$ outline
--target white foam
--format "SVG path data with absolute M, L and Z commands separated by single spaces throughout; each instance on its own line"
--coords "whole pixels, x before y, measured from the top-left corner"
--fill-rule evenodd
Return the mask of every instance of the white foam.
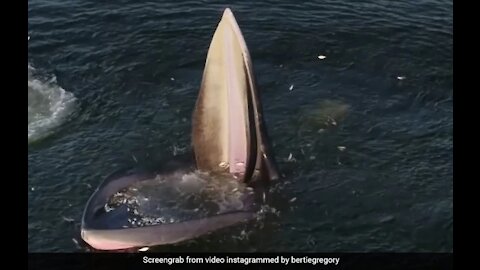
M 55 76 L 48 80 L 42 80 L 34 76 L 34 68 L 30 65 L 28 65 L 28 142 L 36 141 L 50 134 L 54 128 L 62 124 L 66 117 L 71 114 L 74 109 L 76 99 L 72 93 L 66 91 L 57 85 Z
M 154 179 L 140 182 L 113 196 L 107 204 L 108 207 L 117 207 L 121 204 L 126 204 L 131 212 L 135 215 L 137 219 L 131 219 L 130 224 L 137 226 L 151 225 L 161 223 L 174 223 L 180 221 L 220 214 L 244 209 L 244 204 L 242 198 L 249 192 L 244 184 L 228 175 L 211 175 L 197 171 L 185 174 L 184 172 L 176 172 L 172 174 L 163 176 L 158 176 Z

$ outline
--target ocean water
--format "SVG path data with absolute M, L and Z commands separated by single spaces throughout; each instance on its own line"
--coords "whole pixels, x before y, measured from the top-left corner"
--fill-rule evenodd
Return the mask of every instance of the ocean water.
M 271 187 L 266 208 L 270 209 L 260 224 L 240 225 L 183 244 L 159 247 L 160 251 L 451 251 L 453 247 L 452 167 L 453 105 L 452 1 L 435 0 L 409 1 L 311 1 L 301 4 L 294 1 L 155 1 L 29 0 L 28 9 L 29 112 L 28 173 L 28 251 L 85 252 L 78 244 L 81 215 L 88 198 L 105 177 L 114 171 L 134 165 L 151 163 L 187 150 L 190 142 L 190 119 L 199 87 L 208 46 L 224 8 L 231 7 L 242 30 L 252 57 L 267 124 L 279 167 L 284 177 Z

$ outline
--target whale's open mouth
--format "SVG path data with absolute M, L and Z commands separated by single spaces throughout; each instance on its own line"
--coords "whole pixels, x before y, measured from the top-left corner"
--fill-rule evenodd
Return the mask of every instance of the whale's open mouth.
M 95 249 L 107 250 L 122 249 L 176 243 L 190 239 L 255 218 L 253 195 L 246 186 L 256 179 L 271 180 L 278 177 L 263 121 L 261 104 L 256 88 L 250 56 L 240 29 L 231 11 L 226 9 L 214 35 L 208 53 L 202 83 L 192 119 L 192 142 L 196 164 L 191 171 L 178 169 L 152 174 L 133 174 L 107 178 L 93 194 L 87 204 L 82 220 L 82 239 Z
M 89 200 L 82 219 L 82 239 L 96 250 L 115 250 L 175 243 L 191 239 L 219 229 L 250 220 L 256 217 L 256 213 L 253 192 L 243 183 L 238 181 L 228 174 L 222 176 L 209 174 L 197 171 L 186 171 L 182 169 L 175 169 L 162 175 L 154 174 L 130 174 L 119 178 L 115 177 L 109 177 L 103 182 Z
M 169 224 L 204 218 L 233 212 L 253 210 L 252 200 L 253 189 L 238 181 L 229 174 L 214 174 L 195 171 L 188 173 L 181 171 L 166 175 L 157 175 L 153 178 L 133 184 L 115 193 L 105 205 L 105 212 L 115 211 L 118 207 L 127 207 L 126 216 L 127 224 L 123 227 L 139 227 L 163 224 Z

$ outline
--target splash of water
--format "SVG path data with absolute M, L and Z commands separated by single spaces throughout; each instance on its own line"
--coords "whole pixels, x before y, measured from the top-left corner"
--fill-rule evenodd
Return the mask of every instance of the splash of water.
M 30 65 L 28 65 L 28 142 L 31 143 L 47 136 L 57 127 L 62 124 L 66 117 L 72 113 L 76 100 L 72 93 L 66 91 L 57 85 L 55 76 L 48 80 L 42 80 L 34 76 L 34 68 Z

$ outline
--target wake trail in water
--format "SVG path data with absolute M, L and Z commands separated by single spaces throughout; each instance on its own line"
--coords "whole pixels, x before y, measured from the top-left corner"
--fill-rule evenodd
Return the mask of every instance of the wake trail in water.
M 35 77 L 35 70 L 29 63 L 28 68 L 28 143 L 44 138 L 52 133 L 54 129 L 63 123 L 67 116 L 71 114 L 74 109 L 76 99 L 73 94 L 65 90 L 56 84 L 56 79 L 54 76 L 49 80 L 45 80 Z

